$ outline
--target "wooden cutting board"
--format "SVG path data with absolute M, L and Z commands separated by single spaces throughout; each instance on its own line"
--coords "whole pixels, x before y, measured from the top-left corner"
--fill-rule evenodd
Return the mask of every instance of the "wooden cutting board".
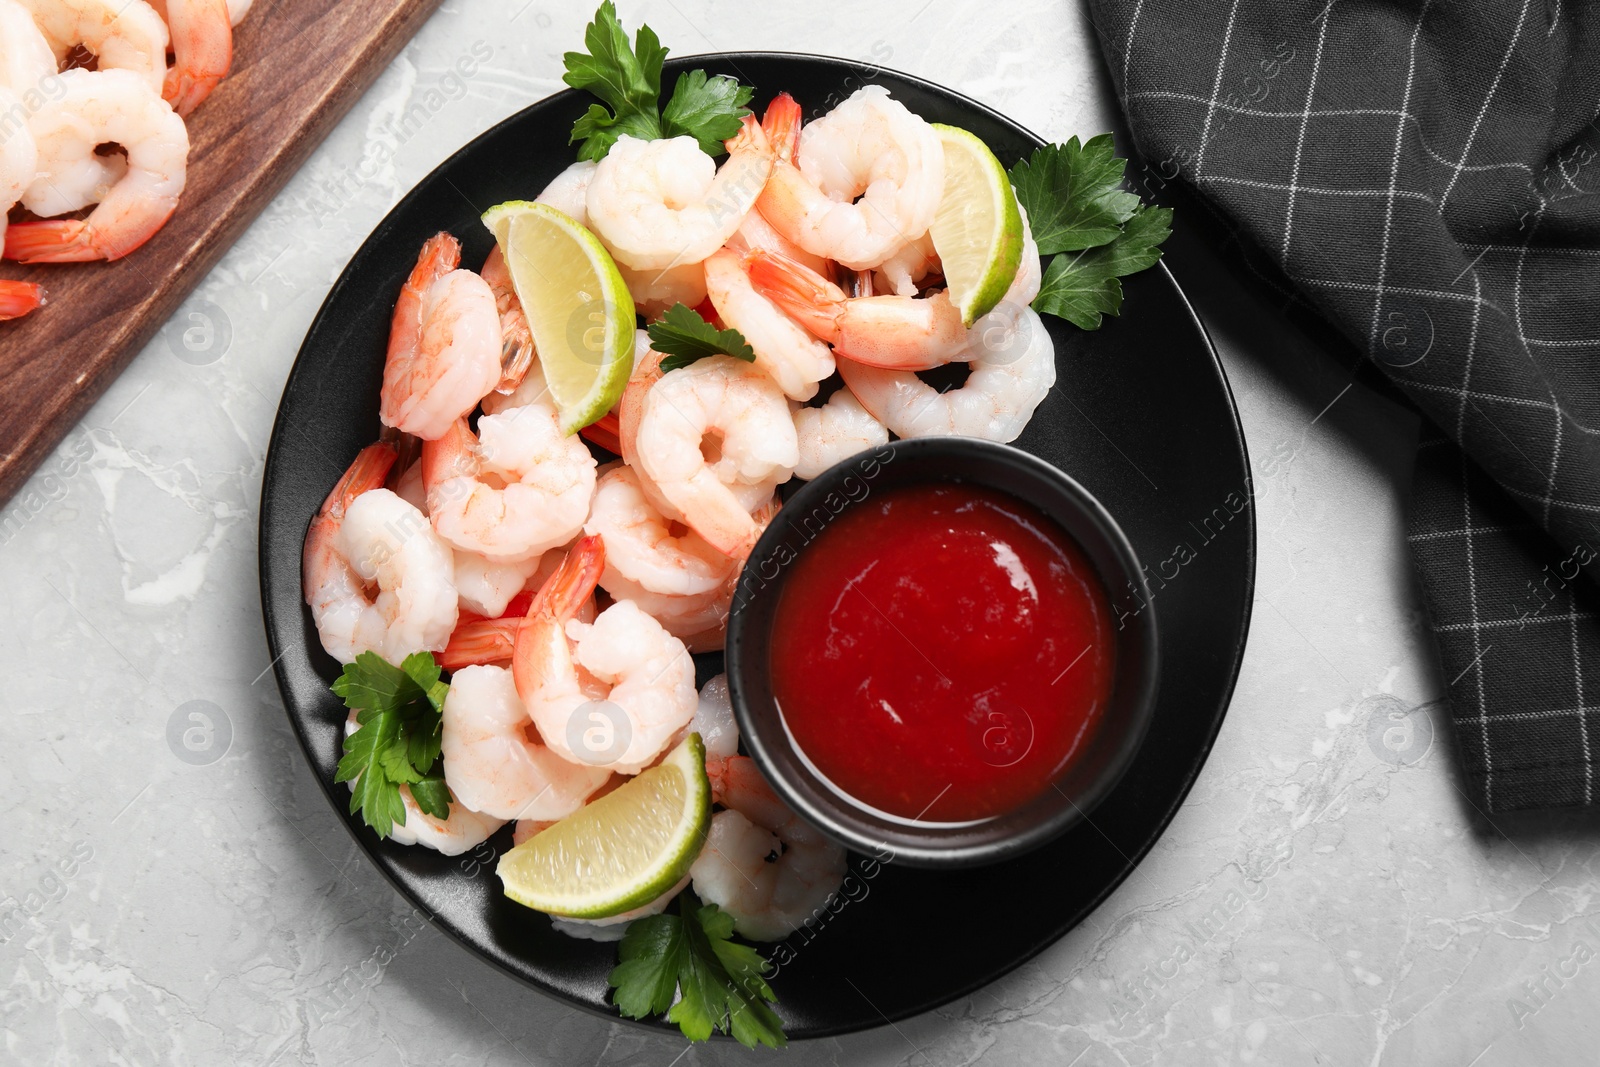
M 174 311 L 380 73 L 442 0 L 259 0 L 236 32 L 233 72 L 189 119 L 191 149 L 186 188 L 176 215 L 148 243 L 118 263 L 24 266 L 0 263 L 0 277 L 40 282 L 48 291 L 49 304 L 25 318 L 0 324 L 0 505 L 5 502 Z

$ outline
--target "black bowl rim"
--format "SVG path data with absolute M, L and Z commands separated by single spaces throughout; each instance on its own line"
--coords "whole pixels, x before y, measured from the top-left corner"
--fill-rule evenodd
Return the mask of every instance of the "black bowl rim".
M 1257 547 L 1254 483 L 1247 446 L 1232 385 L 1206 327 L 1163 259 L 1155 265 L 1188 315 L 1201 340 L 1227 400 L 1235 445 L 1243 462 L 1248 511 L 1245 588 L 1238 636 L 1209 734 L 1197 750 L 1192 766 L 1168 807 L 1151 822 L 1157 828 L 1146 843 L 1128 857 L 1128 867 L 1105 884 L 1083 912 L 1084 917 L 1096 910 L 1128 877 L 1163 834 L 1182 805 L 1210 754 L 1236 688 L 1253 614 Z M 444 916 L 430 911 L 374 853 L 362 833 L 343 816 L 347 800 L 335 792 L 335 784 L 317 774 L 316 753 L 285 697 L 285 712 L 308 767 L 340 824 L 358 848 L 403 899 L 420 910 L 454 942 L 492 968 L 537 991 L 611 1023 L 626 1022 L 651 1031 L 676 1033 L 676 1028 L 660 1020 L 631 1020 L 560 988 L 508 969 Z M 726 61 L 802 60 L 871 78 L 883 72 L 948 98 L 1012 129 L 1039 146 L 1048 143 L 1031 130 L 993 108 L 940 83 L 890 67 L 820 54 L 777 49 L 698 53 L 668 58 L 666 67 L 690 67 L 696 61 Z M 323 330 L 335 300 L 351 282 L 347 268 L 390 228 L 430 176 L 447 167 L 520 118 L 527 109 L 580 91 L 565 89 L 534 100 L 483 131 L 439 163 L 396 202 L 351 255 L 307 329 L 306 338 Z M 1076 926 L 1075 921 L 1049 928 L 1033 948 L 1004 965 L 982 972 L 933 999 L 883 1016 L 883 1022 L 890 1025 L 943 1006 L 979 990 L 1035 958 Z M 290 430 L 281 401 L 301 374 L 310 374 L 309 364 L 303 365 L 304 339 L 285 381 L 269 440 L 263 470 L 258 545 L 264 540 L 273 512 L 269 496 L 278 455 L 272 443 Z M 280 663 L 285 651 L 278 639 L 280 621 L 268 592 L 268 554 L 258 552 L 258 573 L 267 641 L 280 698 L 289 691 L 289 679 Z M 805 1034 L 805 1039 L 823 1039 L 873 1028 L 850 1024 L 819 1027 Z
M 935 871 L 1004 862 L 1048 843 L 1083 821 L 1122 779 L 1146 739 L 1160 682 L 1160 647 L 1158 617 L 1138 555 L 1118 521 L 1096 496 L 1060 467 L 1007 443 L 945 435 L 891 441 L 873 454 L 888 450 L 908 458 L 924 453 L 970 456 L 991 467 L 1026 467 L 1046 481 L 1056 483 L 1106 539 L 1124 574 L 1099 576 L 1111 599 L 1122 578 L 1135 583 L 1141 608 L 1133 617 L 1137 638 L 1143 644 L 1146 662 L 1128 697 L 1133 721 L 1118 740 L 1113 755 L 1087 787 L 1073 798 L 1057 790 L 1060 801 L 1047 816 L 1009 836 L 982 843 L 957 846 L 878 841 L 847 802 L 841 799 L 821 807 L 791 782 L 773 751 L 792 748 L 769 723 L 760 729 L 742 684 L 744 670 L 763 670 L 759 657 L 770 645 L 744 655 L 746 612 L 735 611 L 729 619 L 725 654 L 730 693 L 742 740 L 770 783 L 788 805 L 846 848 L 865 853 L 892 847 L 896 863 Z M 834 464 L 798 490 L 784 504 L 805 513 L 857 471 L 857 457 Z M 769 549 L 788 538 L 780 513 L 751 550 L 751 561 L 765 557 Z M 748 565 L 740 576 L 734 604 L 748 603 L 756 576 Z M 764 581 L 762 596 L 779 596 L 790 570 L 783 566 L 777 578 Z M 914 826 L 902 829 L 907 838 L 918 836 Z

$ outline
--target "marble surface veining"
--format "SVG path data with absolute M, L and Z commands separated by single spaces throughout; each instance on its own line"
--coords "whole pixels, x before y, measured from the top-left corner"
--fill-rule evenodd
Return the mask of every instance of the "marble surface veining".
M 728 1064 L 752 1058 L 735 1046 L 698 1047 L 572 1011 L 494 971 L 410 914 L 332 818 L 292 737 L 269 671 L 256 585 L 256 521 L 264 451 L 284 377 L 313 314 L 358 243 L 412 184 L 473 135 L 560 85 L 560 52 L 577 46 L 590 8 L 544 0 L 449 0 L 0 517 L 0 645 L 7 655 L 0 877 L 0 1062 L 26 1064 Z M 861 1034 L 791 1046 L 792 1064 L 1502 1064 L 1593 1062 L 1600 861 L 1592 826 L 1569 817 L 1486 824 L 1459 791 L 1402 534 L 1415 419 L 1359 382 L 1193 237 L 1178 237 L 1168 259 L 1212 329 L 1236 392 L 1259 485 L 1260 561 L 1254 623 L 1236 696 L 1208 765 L 1177 818 L 1139 870 L 1080 928 L 1007 978 L 933 1013 Z M 1054 140 L 1111 128 L 1112 103 L 1089 22 L 1076 4 L 955 0 L 772 5 L 623 0 L 625 22 L 648 21 L 677 53 L 749 48 L 793 49 L 867 59 L 951 85 Z M 979 902 L 970 921 L 1007 922 L 1001 902 Z M 428 118 L 397 136 L 395 119 L 421 101 Z

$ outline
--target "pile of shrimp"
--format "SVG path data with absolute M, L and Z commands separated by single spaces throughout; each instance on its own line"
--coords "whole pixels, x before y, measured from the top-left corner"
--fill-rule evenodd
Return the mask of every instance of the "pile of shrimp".
M 31 264 L 116 260 L 142 246 L 174 213 L 185 184 L 189 142 L 185 118 L 204 101 L 231 68 L 233 29 L 251 8 L 250 0 L 0 0 L 0 244 L 5 258 Z M 18 318 L 40 308 L 47 295 L 38 284 L 0 279 L 0 321 Z M 32 217 L 8 225 L 8 214 L 19 205 Z
M 642 315 L 653 318 L 679 302 L 742 334 L 756 354 L 753 364 L 717 354 L 665 372 L 645 330 L 637 331 L 633 372 L 616 409 L 576 436 L 564 435 L 503 257 L 497 248 L 476 273 L 460 268 L 460 244 L 446 232 L 427 241 L 396 302 L 379 400 L 384 438 L 361 453 L 313 520 L 304 549 L 304 592 L 325 650 L 342 664 L 371 649 L 392 663 L 427 649 L 453 677 L 443 712 L 443 770 L 453 799 L 448 820 L 430 818 L 410 800 L 402 838 L 453 854 L 474 847 L 511 820 L 519 842 L 656 763 L 693 729 L 706 741 L 717 814 L 688 880 L 702 899 L 722 905 L 746 937 L 775 940 L 801 927 L 841 884 L 845 854 L 786 808 L 742 755 L 722 679 L 696 693 L 693 653 L 720 650 L 741 565 L 779 507 L 778 486 L 900 437 L 952 434 L 1013 441 L 1055 381 L 1052 341 L 1028 305 L 1039 289 L 1039 257 L 1029 235 L 1018 274 L 1001 305 L 967 329 L 946 291 L 928 230 L 944 189 L 943 149 L 934 130 L 878 86 L 867 86 L 809 125 L 786 93 L 730 140 L 721 168 L 688 137 L 647 141 L 622 136 L 601 162 L 578 162 L 537 197 L 593 231 L 613 255 Z M 679 886 L 645 909 L 600 922 L 558 921 L 574 936 L 617 938 L 627 920 L 662 909 Z M 940 393 L 917 374 L 955 361 L 968 364 L 966 384 Z

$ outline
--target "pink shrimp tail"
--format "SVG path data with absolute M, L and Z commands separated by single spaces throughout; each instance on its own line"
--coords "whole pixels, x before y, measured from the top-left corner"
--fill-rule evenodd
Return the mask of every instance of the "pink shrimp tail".
M 753 116 L 746 114 L 742 120 L 739 132 L 734 137 L 724 140 L 724 146 L 730 154 L 749 149 L 769 150 L 769 141 L 761 125 Z
M 227 74 L 231 66 L 233 49 L 232 30 L 226 0 L 167 0 L 167 15 L 171 33 L 174 64 L 167 72 L 162 96 L 179 116 L 187 116 L 207 97 Z
M 575 617 L 593 592 L 604 570 L 605 554 L 602 539 L 596 534 L 579 539 L 557 569 L 546 580 L 534 597 L 516 632 L 512 663 L 515 686 L 525 701 L 538 688 L 542 664 L 552 642 L 566 642 L 565 623 Z
M 11 224 L 5 235 L 4 257 L 24 263 L 46 263 L 110 261 L 122 258 L 143 245 L 163 226 L 176 206 L 175 200 L 172 207 L 141 219 L 136 226 L 118 228 L 114 233 L 94 226 L 89 220 L 30 221 Z
M 425 241 L 416 264 L 402 287 L 394 308 L 386 357 L 384 378 L 380 394 L 380 419 L 385 426 L 397 426 L 404 413 L 401 409 L 406 395 L 405 384 L 410 373 L 414 355 L 420 343 L 422 330 L 422 312 L 424 296 L 433 283 L 458 267 L 460 260 L 460 243 L 449 233 L 443 231 Z
M 803 120 L 802 109 L 796 100 L 785 91 L 777 95 L 768 106 L 762 121 L 763 129 L 773 149 L 776 160 L 793 165 L 798 163 L 798 143 Z
M 333 543 L 349 506 L 360 494 L 382 487 L 397 458 L 397 453 L 391 445 L 380 442 L 362 449 L 330 492 L 316 516 L 312 519 L 303 548 L 302 565 L 303 591 L 307 604 L 312 602 L 317 588 L 326 574 L 330 558 L 335 555 Z
M 582 428 L 579 432 L 587 441 L 620 456 L 622 452 L 619 418 L 615 412 L 608 412 L 593 424 Z
M 504 665 L 513 659 L 517 632 L 522 622 L 521 617 L 504 617 L 497 619 L 484 619 L 474 617 L 458 623 L 446 647 L 437 657 L 440 667 L 453 672 L 469 665 Z
M 467 419 L 463 417 L 456 420 L 442 436 L 434 440 L 424 440 L 421 449 L 422 479 L 425 492 L 431 496 L 439 486 L 453 477 L 476 474 L 478 438 L 471 429 Z
M 835 343 L 840 335 L 837 320 L 846 296 L 836 285 L 808 267 L 788 257 L 765 251 L 753 251 L 747 258 L 747 269 L 752 286 L 781 307 L 794 319 L 819 338 Z
M 37 284 L 17 281 L 0 280 L 0 322 L 20 318 L 32 312 L 47 302 L 45 290 Z

